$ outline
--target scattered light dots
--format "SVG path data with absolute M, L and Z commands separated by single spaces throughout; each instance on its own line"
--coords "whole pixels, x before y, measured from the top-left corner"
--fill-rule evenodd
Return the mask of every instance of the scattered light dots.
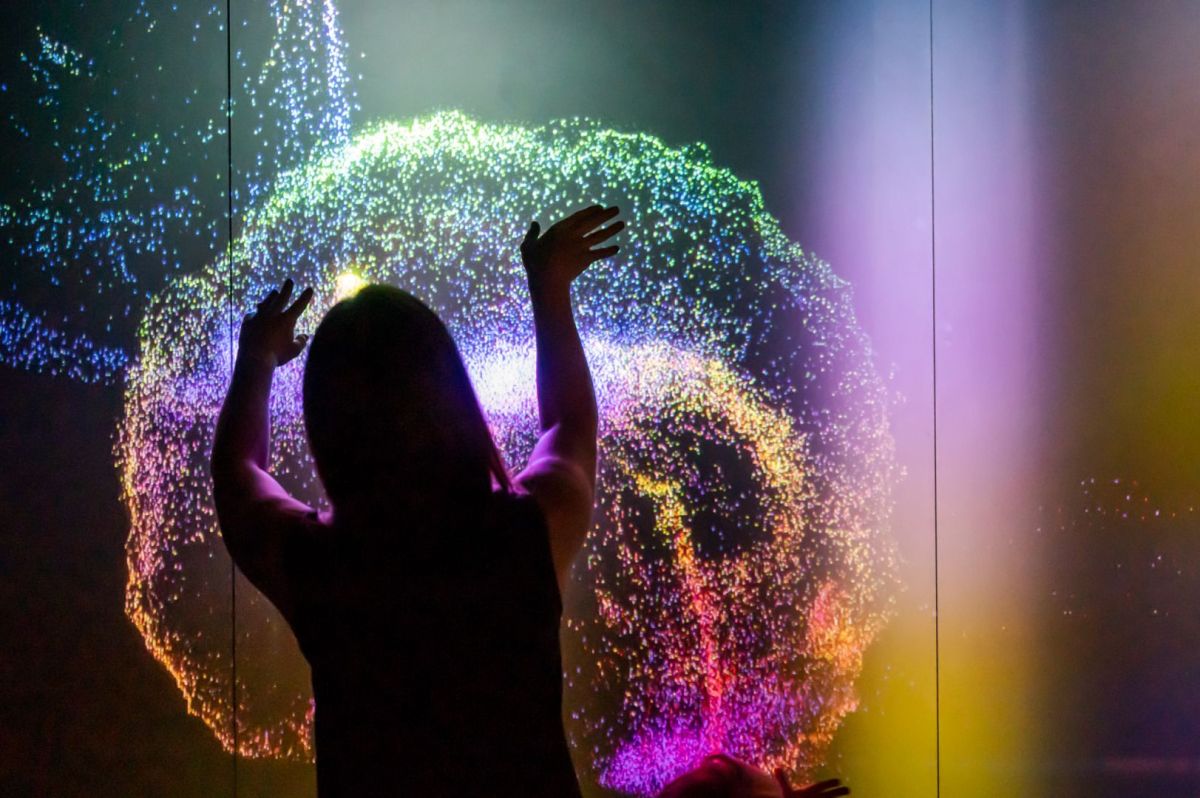
M 13 279 L 0 295 L 0 362 L 27 370 L 94 382 L 117 382 L 138 320 L 149 298 L 171 279 L 217 257 L 226 247 L 226 200 L 225 81 L 200 83 L 186 93 L 174 83 L 187 75 L 162 63 L 162 39 L 187 34 L 191 47 L 209 49 L 214 41 L 224 42 L 224 4 L 166 7 L 138 0 L 125 21 L 103 34 L 95 57 L 39 28 L 32 46 L 18 54 L 27 79 L 4 82 L 2 91 L 29 101 L 15 104 L 6 121 L 38 153 L 54 153 L 64 171 L 30 174 L 25 192 L 6 194 L 0 202 L 0 228 L 13 264 Z M 259 116 L 253 147 L 236 152 L 233 196 L 236 216 L 269 189 L 277 175 L 323 148 L 345 143 L 353 102 L 333 0 L 275 2 L 246 8 L 249 15 L 269 18 L 272 66 L 265 66 L 241 44 L 256 44 L 262 37 L 235 43 L 235 102 Z M 165 112 L 153 121 L 130 114 L 126 102 L 155 97 L 168 90 L 181 98 L 180 113 Z M 10 152 L 14 186 L 21 184 L 24 157 Z M 249 113 L 238 111 L 234 124 L 249 125 Z
M 1102 479 L 1090 477 L 1080 481 L 1077 495 L 1050 510 L 1041 508 L 1048 517 L 1041 527 L 1052 532 L 1058 545 L 1067 547 L 1071 557 L 1079 562 L 1088 562 L 1074 546 L 1092 546 L 1095 541 L 1112 541 L 1111 551 L 1120 559 L 1102 566 L 1112 577 L 1096 580 L 1102 591 L 1123 596 L 1127 605 L 1122 610 L 1138 617 L 1171 617 L 1173 612 L 1154 603 L 1177 603 L 1179 596 L 1192 596 L 1196 573 L 1186 545 L 1193 537 L 1197 518 L 1194 504 L 1163 507 L 1137 479 L 1122 478 Z M 1077 591 L 1049 590 L 1053 611 L 1062 616 L 1083 619 L 1106 616 L 1104 606 L 1088 580 L 1077 580 L 1090 586 Z
M 114 96 L 166 96 L 171 70 L 138 54 L 132 36 L 178 33 L 195 48 L 224 35 L 223 7 L 137 4 L 127 29 L 113 30 L 103 63 L 43 32 L 23 59 L 39 120 L 9 117 L 10 128 L 29 139 L 50 130 L 64 177 L 0 203 L 0 226 L 22 269 L 0 302 L 0 362 L 89 382 L 124 382 L 125 407 L 114 449 L 128 516 L 126 613 L 179 687 L 188 708 L 230 749 L 236 713 L 239 751 L 247 756 L 311 760 L 313 707 L 307 684 L 280 676 L 304 671 L 300 653 L 272 607 L 247 588 L 239 597 L 237 708 L 233 707 L 228 623 L 229 561 L 217 534 L 207 463 L 215 420 L 231 370 L 230 302 L 236 319 L 286 276 L 318 291 L 299 331 L 311 333 L 324 310 L 369 281 L 386 281 L 416 292 L 446 319 L 464 353 L 508 463 L 519 468 L 535 439 L 532 326 L 517 247 L 531 218 L 546 223 L 595 200 L 622 206 L 621 254 L 589 270 L 576 284 L 576 307 L 600 395 L 602 460 L 597 519 L 576 569 L 564 640 L 569 735 L 600 783 L 646 795 L 714 749 L 805 772 L 819 765 L 842 718 L 859 705 L 854 688 L 864 652 L 887 620 L 898 567 L 888 524 L 896 468 L 888 422 L 888 393 L 855 317 L 848 284 L 786 237 L 756 186 L 715 165 L 703 143 L 673 149 L 651 135 L 617 132 L 580 117 L 532 127 L 486 124 L 454 111 L 352 130 L 354 98 L 333 0 L 271 1 L 270 51 L 256 53 L 235 34 L 234 126 L 251 142 L 236 152 L 232 199 L 240 233 L 231 269 L 226 251 L 225 97 L 196 90 L 180 96 L 187 125 L 131 126 L 106 106 Z M 301 357 L 278 371 L 272 401 L 272 471 L 291 491 L 317 506 L 327 507 L 307 452 L 300 410 Z M 17 299 L 30 284 L 55 300 L 33 309 Z M 136 346 L 122 346 L 114 327 L 136 323 Z M 118 87 L 104 82 L 114 70 L 129 78 Z M 93 306 L 111 309 L 98 327 Z
M 460 113 L 444 112 L 403 123 L 377 123 L 283 177 L 248 215 L 233 275 L 220 260 L 155 297 L 145 318 L 138 361 L 131 369 L 121 450 L 132 518 L 130 604 L 175 671 L 192 673 L 185 685 L 218 683 L 229 674 L 215 654 L 223 641 L 198 638 L 185 608 L 221 585 L 191 565 L 198 553 L 219 547 L 201 468 L 229 368 L 225 304 L 230 276 L 240 306 L 255 300 L 288 275 L 318 292 L 298 331 L 310 332 L 333 300 L 360 281 L 387 281 L 416 292 L 445 318 L 466 357 L 508 463 L 521 465 L 535 437 L 532 324 L 517 247 L 531 218 L 545 223 L 592 200 L 619 204 L 630 226 L 621 234 L 622 253 L 582 275 L 577 284 L 576 309 L 595 375 L 602 417 L 602 467 L 596 524 L 576 570 L 577 599 L 569 601 L 565 644 L 570 737 L 595 765 L 593 776 L 608 786 L 645 794 L 717 747 L 767 765 L 816 767 L 843 716 L 858 706 L 853 687 L 864 651 L 886 620 L 897 567 L 887 521 L 896 469 L 887 424 L 886 386 L 873 371 L 869 345 L 855 322 L 846 285 L 784 236 L 754 186 L 713 165 L 704 146 L 672 149 L 651 136 L 615 132 L 583 119 L 530 128 L 482 123 Z M 281 698 L 266 676 L 239 682 L 239 744 L 247 756 L 311 756 L 307 692 Z M 278 371 L 273 399 L 273 473 L 306 501 L 325 506 L 303 439 L 299 359 Z M 275 612 L 262 602 L 238 620 L 246 638 L 267 634 Z M 256 673 L 287 672 L 299 654 L 292 643 L 276 646 Z M 168 590 L 188 598 L 169 605 L 160 598 Z

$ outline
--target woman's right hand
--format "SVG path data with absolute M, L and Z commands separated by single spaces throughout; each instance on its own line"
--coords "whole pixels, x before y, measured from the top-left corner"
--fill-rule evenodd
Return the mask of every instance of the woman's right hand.
M 776 769 L 774 774 L 783 791 L 784 798 L 835 798 L 839 796 L 845 796 L 850 794 L 850 788 L 843 786 L 838 779 L 830 779 L 804 787 L 792 787 L 787 779 L 786 772 L 782 769 Z
M 616 244 L 597 249 L 591 248 L 608 240 L 625 226 L 623 221 L 599 227 L 619 213 L 617 206 L 594 205 L 583 209 L 557 222 L 541 235 L 538 221 L 533 221 L 521 245 L 520 250 L 531 289 L 536 290 L 546 289 L 563 290 L 594 261 L 613 256 L 619 248 Z

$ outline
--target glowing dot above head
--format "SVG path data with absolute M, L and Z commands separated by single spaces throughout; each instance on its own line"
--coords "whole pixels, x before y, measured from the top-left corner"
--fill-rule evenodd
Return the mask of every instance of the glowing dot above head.
M 345 272 L 338 276 L 335 281 L 335 302 L 352 297 L 369 283 L 358 275 L 353 272 Z

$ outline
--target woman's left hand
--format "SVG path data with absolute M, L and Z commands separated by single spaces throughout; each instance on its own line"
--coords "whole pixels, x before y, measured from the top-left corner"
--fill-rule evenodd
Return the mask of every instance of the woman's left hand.
M 239 360 L 243 357 L 258 359 L 274 367 L 287 363 L 302 352 L 308 340 L 308 335 L 295 336 L 296 321 L 312 299 L 314 291 L 311 287 L 306 288 L 291 305 L 285 308 L 293 290 L 293 282 L 290 278 L 285 281 L 280 289 L 273 290 L 258 305 L 255 313 L 246 315 L 243 320 L 239 336 Z

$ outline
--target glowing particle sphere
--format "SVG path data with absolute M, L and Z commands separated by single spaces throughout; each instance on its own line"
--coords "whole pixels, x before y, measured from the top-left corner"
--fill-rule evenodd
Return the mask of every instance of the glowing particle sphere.
M 367 282 L 390 282 L 421 296 L 447 321 L 463 353 L 509 466 L 519 469 L 537 437 L 532 321 L 517 247 L 532 218 L 545 224 L 592 201 L 618 204 L 627 223 L 620 254 L 582 274 L 573 291 L 596 387 L 601 416 L 601 460 L 596 518 L 567 595 L 564 646 L 568 730 L 585 783 L 646 795 L 712 750 L 805 771 L 819 764 L 842 718 L 857 706 L 854 686 L 864 651 L 886 621 L 897 577 L 887 521 L 895 466 L 887 419 L 888 390 L 874 370 L 869 343 L 856 324 L 849 286 L 784 236 L 755 186 L 714 165 L 702 144 L 675 149 L 648 135 L 617 132 L 580 119 L 533 128 L 485 124 L 453 112 L 369 128 L 287 175 L 248 217 L 231 266 L 223 261 L 176 281 L 154 299 L 140 329 L 140 349 L 130 370 L 118 445 L 125 501 L 130 511 L 128 613 L 197 714 L 228 747 L 233 744 L 227 559 L 215 522 L 205 464 L 237 337 L 230 323 L 287 276 L 318 292 L 298 331 L 310 334 L 331 303 Z M 311 701 L 304 662 L 281 617 L 246 582 L 237 590 L 237 745 L 247 756 L 312 758 Z M 299 358 L 277 371 L 272 398 L 272 471 L 287 488 L 316 506 L 327 507 L 303 439 Z

